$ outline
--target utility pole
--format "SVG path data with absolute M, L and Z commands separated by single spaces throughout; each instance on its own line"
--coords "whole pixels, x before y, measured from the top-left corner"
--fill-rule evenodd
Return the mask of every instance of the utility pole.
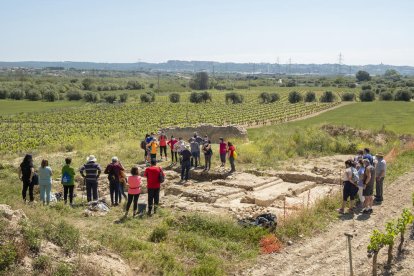
M 340 51 L 338 58 L 338 67 L 337 74 L 340 75 L 341 75 L 341 69 L 343 62 L 343 56 L 341 52 Z
M 158 72 L 157 75 L 157 81 L 158 83 L 157 82 L 158 90 L 159 92 L 160 90 L 160 72 Z

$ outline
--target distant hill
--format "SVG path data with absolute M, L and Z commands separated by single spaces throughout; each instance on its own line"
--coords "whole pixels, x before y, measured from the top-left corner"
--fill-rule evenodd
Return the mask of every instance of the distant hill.
M 373 75 L 378 75 L 382 74 L 388 69 L 394 69 L 403 75 L 414 75 L 414 67 L 410 66 L 397 66 L 380 64 L 378 65 L 350 65 L 328 64 L 282 64 L 260 63 L 243 63 L 203 61 L 190 61 L 171 60 L 161 63 L 149 63 L 145 62 L 131 63 L 105 63 L 83 62 L 69 62 L 71 61 L 59 62 L 25 61 L 17 62 L 0 62 L 0 68 L 13 68 L 17 67 L 41 69 L 42 68 L 55 68 L 85 70 L 109 70 L 132 71 L 154 71 L 177 72 L 189 72 L 204 71 L 220 73 L 233 73 L 256 74 L 264 73 L 275 74 L 305 74 L 328 75 L 343 75 L 354 74 L 359 70 L 364 70 Z

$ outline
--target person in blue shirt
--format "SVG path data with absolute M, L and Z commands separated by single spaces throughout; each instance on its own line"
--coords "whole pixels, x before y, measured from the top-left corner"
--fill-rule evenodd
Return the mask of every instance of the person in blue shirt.
M 364 148 L 364 154 L 363 159 L 367 159 L 369 160 L 371 165 L 374 165 L 373 158 L 373 157 L 370 153 L 370 149 L 368 148 Z

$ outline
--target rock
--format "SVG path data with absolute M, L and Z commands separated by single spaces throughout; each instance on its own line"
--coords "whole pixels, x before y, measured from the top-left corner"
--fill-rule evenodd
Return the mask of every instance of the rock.
M 290 239 L 287 243 L 289 246 L 293 245 L 293 243 Z

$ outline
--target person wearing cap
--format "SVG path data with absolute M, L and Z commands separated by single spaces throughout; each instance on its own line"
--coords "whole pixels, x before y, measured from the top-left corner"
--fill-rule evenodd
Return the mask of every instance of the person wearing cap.
M 194 166 L 196 169 L 200 163 L 200 145 L 197 141 L 196 138 L 191 138 L 190 140 L 191 156 L 192 154 L 191 161 L 191 166 Z
M 373 190 L 375 178 L 375 170 L 374 166 L 371 165 L 369 160 L 367 159 L 363 159 L 363 163 L 365 167 L 363 178 L 363 189 L 364 203 L 364 207 L 362 211 L 364 213 L 372 213 L 373 197 Z
M 219 151 L 221 163 L 221 167 L 224 167 L 226 162 L 226 155 L 228 151 L 227 145 L 224 141 L 224 138 L 220 137 L 219 140 L 220 140 L 219 147 Z
M 375 166 L 376 180 L 376 188 L 375 201 L 378 202 L 382 202 L 383 200 L 383 186 L 384 180 L 386 173 L 386 162 L 384 159 L 384 154 L 382 153 L 377 153 L 376 156 L 377 162 Z
M 118 206 L 121 200 L 121 189 L 120 185 L 121 171 L 125 170 L 121 163 L 119 161 L 118 157 L 114 156 L 111 163 L 107 165 L 106 169 L 105 169 L 104 173 L 108 175 L 111 202 L 112 206 Z
M 80 169 L 80 173 L 81 175 L 85 180 L 87 195 L 87 201 L 89 202 L 93 200 L 98 200 L 98 180 L 100 175 L 102 171 L 101 166 L 96 162 L 97 160 L 95 156 L 94 155 L 90 155 L 87 159 L 87 163 L 83 165 Z
M 182 158 L 181 153 L 185 148 L 185 143 L 182 137 L 179 137 L 178 141 L 174 146 L 175 151 L 180 155 L 180 165 L 182 165 Z
M 189 177 L 189 173 L 191 166 L 191 160 L 192 154 L 190 150 L 190 145 L 186 145 L 181 153 L 182 158 L 181 173 L 181 180 L 183 180 L 187 181 Z

